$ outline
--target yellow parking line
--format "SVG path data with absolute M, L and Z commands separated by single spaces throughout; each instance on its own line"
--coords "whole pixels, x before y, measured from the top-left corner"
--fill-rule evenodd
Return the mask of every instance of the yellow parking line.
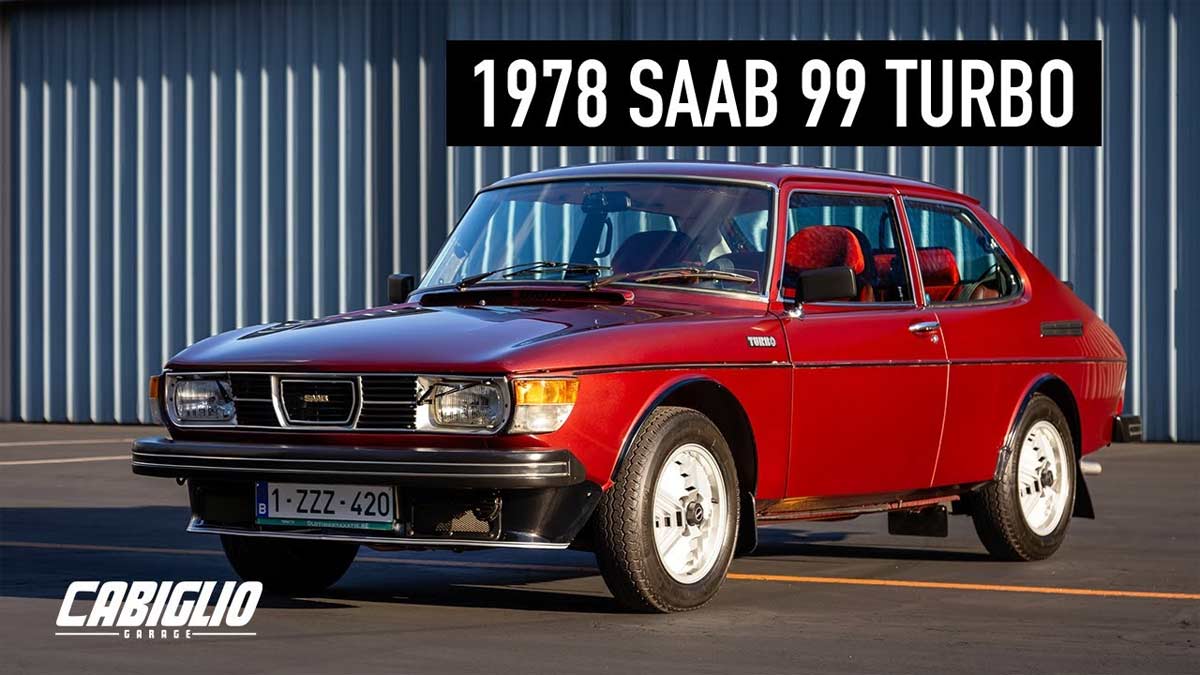
M 893 587 L 994 592 L 1029 593 L 1038 594 L 1153 599 L 1188 600 L 1200 600 L 1200 593 L 1185 593 L 1076 588 L 985 584 L 853 578 L 775 575 L 730 573 L 727 578 L 748 581 L 756 581 Z
M 127 461 L 131 458 L 129 454 L 112 456 L 101 456 L 45 459 L 29 460 L 0 461 L 0 466 L 36 465 L 49 464 L 61 464 L 87 462 L 93 462 L 123 460 Z
M 735 573 L 728 573 L 728 579 L 746 581 L 820 584 L 991 592 L 1000 592 L 1141 599 L 1200 601 L 1200 593 L 1159 592 L 1147 591 L 986 584 L 836 577 Z M 566 572 L 597 573 L 595 567 L 544 564 L 514 563 L 363 556 L 356 559 L 362 562 L 432 567 L 445 567 L 537 572 Z M 222 551 L 210 549 L 184 549 L 153 547 L 56 543 L 51 542 L 0 541 L 0 547 L 153 554 L 219 556 L 223 555 Z

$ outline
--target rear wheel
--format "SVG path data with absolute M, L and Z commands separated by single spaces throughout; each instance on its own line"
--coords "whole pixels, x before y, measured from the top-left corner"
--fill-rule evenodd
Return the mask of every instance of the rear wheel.
M 721 586 L 731 560 L 737 535 L 740 505 L 734 460 L 725 439 L 707 417 L 691 409 L 663 406 L 653 411 L 639 430 L 618 473 L 614 486 L 606 492 L 597 510 L 597 557 L 606 585 L 621 604 L 634 610 L 666 612 L 694 609 L 709 601 Z
M 1000 477 L 973 496 L 972 514 L 977 532 L 984 545 L 993 556 L 1008 560 L 1035 560 L 1047 558 L 1057 550 L 1064 540 L 1075 499 L 1076 457 L 1072 438 L 1066 418 L 1051 398 L 1036 393 L 1026 408 L 1018 427 L 1014 450 L 1009 453 Z
M 268 592 L 283 594 L 313 593 L 323 591 L 338 581 L 346 572 L 357 554 L 358 544 L 350 543 L 222 535 L 221 539 L 227 558 L 237 574 L 246 581 L 260 581 Z

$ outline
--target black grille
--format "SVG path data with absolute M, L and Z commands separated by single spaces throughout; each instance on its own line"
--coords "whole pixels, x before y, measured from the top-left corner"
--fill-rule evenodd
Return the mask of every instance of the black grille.
M 362 380 L 363 398 L 365 402 L 402 402 L 411 403 L 415 402 L 417 391 L 417 382 L 415 377 L 409 376 L 364 376 Z
M 271 401 L 271 384 L 270 375 L 262 374 L 231 374 L 230 378 L 234 399 L 253 399 L 267 401 Z
M 230 378 L 236 409 L 238 425 L 245 426 L 276 427 L 280 426 L 272 400 L 270 375 L 262 374 L 232 374 Z
M 270 401 L 242 400 L 235 402 L 238 425 L 243 426 L 278 427 L 279 423 L 273 405 Z
M 345 424 L 350 421 L 354 407 L 355 393 L 355 383 L 350 380 L 285 380 L 280 381 L 280 391 L 283 407 L 290 421 L 294 423 L 335 424 Z
M 364 376 L 362 380 L 363 400 L 362 409 L 357 425 L 358 429 L 399 429 L 410 430 L 415 429 L 417 386 L 416 378 L 411 376 Z

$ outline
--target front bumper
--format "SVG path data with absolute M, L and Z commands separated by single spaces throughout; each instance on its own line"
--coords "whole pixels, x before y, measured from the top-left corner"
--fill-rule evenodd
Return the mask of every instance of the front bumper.
M 454 548 L 485 547 L 566 548 L 584 528 L 603 492 L 597 484 L 585 480 L 584 465 L 568 450 L 531 450 L 344 447 L 177 441 L 166 438 L 145 438 L 133 444 L 132 471 L 137 474 L 187 480 L 192 516 L 188 531 L 226 535 L 357 542 L 381 548 Z M 255 514 L 255 484 L 259 481 L 395 485 L 398 515 L 390 531 L 374 532 L 317 527 L 286 527 L 258 524 Z
M 178 441 L 161 437 L 135 440 L 132 452 L 132 469 L 135 474 L 186 479 L 203 478 L 339 483 L 384 483 L 398 486 L 507 489 L 561 487 L 583 483 L 585 474 L 583 464 L 568 450 L 515 450 L 416 448 L 387 448 Z

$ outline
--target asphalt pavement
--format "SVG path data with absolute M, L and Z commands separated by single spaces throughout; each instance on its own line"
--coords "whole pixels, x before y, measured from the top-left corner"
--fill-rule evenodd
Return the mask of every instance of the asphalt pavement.
M 949 538 L 889 537 L 881 514 L 844 522 L 782 524 L 762 529 L 760 550 L 736 561 L 718 598 L 701 610 L 677 615 L 632 615 L 617 608 L 597 574 L 593 555 L 576 551 L 378 552 L 364 549 L 345 579 L 324 595 L 302 598 L 263 598 L 246 635 L 148 641 L 109 636 L 56 636 L 55 619 L 68 583 L 75 580 L 235 580 L 214 537 L 183 532 L 188 517 L 185 490 L 169 480 L 133 476 L 128 466 L 128 439 L 157 432 L 149 428 L 0 424 L 0 672 L 177 673 L 527 673 L 926 673 L 1119 673 L 1200 672 L 1200 445 L 1117 445 L 1096 455 L 1105 472 L 1088 479 L 1099 519 L 1073 521 L 1066 543 L 1053 558 L 1036 564 L 990 561 L 966 517 L 951 518 Z

